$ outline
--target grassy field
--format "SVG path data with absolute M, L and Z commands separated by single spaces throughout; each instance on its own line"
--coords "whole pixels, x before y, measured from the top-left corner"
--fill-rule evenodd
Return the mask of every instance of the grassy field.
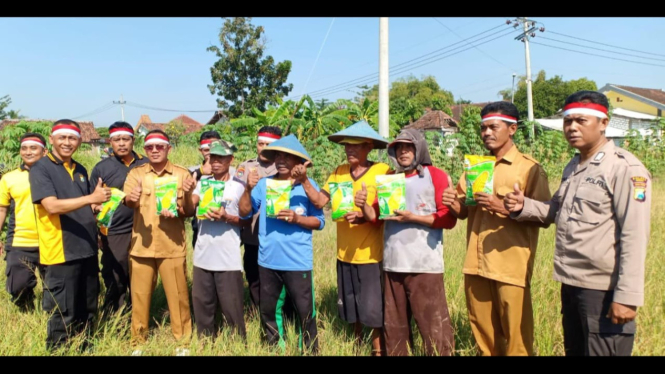
M 51 353 L 45 351 L 46 324 L 48 316 L 41 311 L 41 282 L 37 288 L 36 311 L 25 314 L 20 313 L 12 303 L 5 289 L 6 277 L 0 275 L 0 325 L 3 329 L 0 339 L 0 355 L 74 355 L 99 356 L 130 355 L 132 351 L 130 344 L 129 315 L 118 314 L 106 316 L 100 314 L 93 329 L 93 346 L 84 351 L 80 349 L 81 338 L 76 337 L 68 348 Z M 660 230 L 665 224 L 665 200 L 657 198 L 665 196 L 665 187 L 662 178 L 654 180 L 651 231 L 646 266 L 646 303 L 638 312 L 638 328 L 633 355 L 665 355 L 665 291 L 665 260 L 663 254 L 665 247 L 665 237 Z M 321 355 L 370 355 L 370 344 L 355 348 L 352 329 L 337 317 L 335 251 L 336 231 L 335 224 L 328 220 L 325 229 L 314 234 L 314 271 L 316 304 Z M 563 355 L 563 341 L 560 314 L 559 283 L 552 281 L 554 241 L 554 225 L 541 233 L 532 282 L 532 297 L 534 306 L 536 355 L 557 356 Z M 446 291 L 456 339 L 456 355 L 467 356 L 476 354 L 466 310 L 461 269 L 466 249 L 465 234 L 466 222 L 461 220 L 454 229 L 445 232 L 444 250 Z M 225 328 L 215 340 L 200 340 L 194 336 L 188 347 L 192 355 L 299 355 L 297 334 L 293 325 L 287 324 L 287 345 L 285 350 L 270 348 L 262 342 L 259 317 L 246 310 L 247 344 L 229 335 Z M 169 323 L 168 309 L 161 285 L 157 285 L 151 310 L 152 328 L 149 340 L 143 347 L 144 355 L 174 355 L 177 345 L 172 336 Z M 422 354 L 419 337 L 413 354 Z M 190 249 L 188 260 L 190 283 L 192 266 Z M 195 165 L 195 157 L 190 154 L 186 157 L 192 161 L 183 165 Z M 4 274 L 5 264 L 2 260 L 0 269 Z M 188 235 L 191 239 L 191 231 L 188 227 Z M 558 186 L 552 184 L 552 191 Z

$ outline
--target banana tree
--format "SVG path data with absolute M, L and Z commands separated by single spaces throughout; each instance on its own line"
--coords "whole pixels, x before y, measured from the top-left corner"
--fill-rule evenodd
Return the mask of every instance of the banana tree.
M 365 97 L 360 104 L 354 102 L 350 100 L 339 100 L 338 103 L 343 104 L 345 108 L 347 118 L 352 122 L 364 121 L 371 125 L 374 129 L 378 131 L 379 115 L 379 110 L 378 101 L 373 101 Z M 389 117 L 389 137 L 395 137 L 400 132 L 400 126 L 394 121 L 392 117 Z

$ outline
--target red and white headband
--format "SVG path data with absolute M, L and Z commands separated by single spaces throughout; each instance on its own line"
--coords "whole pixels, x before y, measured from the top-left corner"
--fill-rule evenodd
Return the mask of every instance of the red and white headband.
M 608 113 L 607 108 L 602 105 L 591 103 L 587 103 L 575 102 L 564 106 L 564 117 L 573 114 L 583 114 L 595 116 L 601 118 L 608 118 Z
M 61 125 L 54 126 L 52 129 L 51 135 L 54 136 L 62 134 L 70 134 L 76 136 L 80 138 L 81 136 L 80 129 L 77 127 L 73 125 L 67 124 L 59 124 Z
M 127 135 L 133 137 L 134 137 L 134 131 L 128 128 L 115 128 L 109 131 L 109 137 L 119 136 L 123 135 Z
M 499 113 L 489 113 L 482 117 L 482 122 L 483 122 L 496 119 L 504 121 L 510 123 L 517 123 L 517 118 L 503 114 Z
M 262 141 L 267 143 L 271 143 L 281 138 L 281 136 L 275 134 L 263 132 L 259 133 L 258 134 L 258 141 Z
M 45 144 L 39 138 L 33 137 L 29 137 L 27 138 L 26 138 L 21 141 L 21 145 L 37 145 L 43 147 L 41 148 L 45 148 Z
M 145 138 L 145 140 L 144 145 L 161 144 L 166 144 L 166 145 L 170 144 L 168 140 L 164 135 L 158 133 L 154 133 L 149 135 Z
M 209 149 L 212 142 L 216 140 L 217 139 L 205 139 L 200 142 L 200 149 Z

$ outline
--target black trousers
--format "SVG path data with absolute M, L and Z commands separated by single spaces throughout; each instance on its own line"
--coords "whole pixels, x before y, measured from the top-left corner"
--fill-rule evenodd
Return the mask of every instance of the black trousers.
M 248 288 L 251 306 L 254 308 L 259 309 L 260 305 L 260 289 L 259 268 L 258 261 L 259 247 L 258 245 L 244 244 L 243 267 L 245 272 L 245 276 L 248 283 Z M 287 293 L 284 305 L 283 313 L 287 319 L 292 320 L 296 318 L 296 314 L 290 297 Z
M 636 328 L 635 320 L 625 324 L 614 324 L 606 317 L 613 299 L 613 291 L 603 291 L 581 288 L 562 284 L 561 293 L 565 356 L 631 356 Z
M 269 344 L 278 344 L 284 348 L 284 317 L 283 310 L 286 300 L 286 294 L 290 295 L 298 317 L 299 339 L 299 346 L 303 351 L 303 343 L 307 350 L 314 354 L 318 353 L 318 345 L 312 271 L 278 271 L 259 266 L 260 287 L 260 306 L 261 318 Z
M 52 314 L 48 322 L 46 343 L 49 350 L 65 343 L 73 335 L 82 332 L 87 324 L 91 324 L 98 307 L 99 279 L 98 275 L 99 271 L 98 261 L 96 256 L 67 262 L 61 264 L 45 266 L 45 271 L 43 301 L 43 310 Z
M 39 265 L 39 253 L 37 248 L 30 250 L 18 249 L 21 247 L 6 247 L 6 277 L 7 275 L 6 288 L 7 292 L 11 295 L 12 302 L 22 310 L 26 311 L 34 309 L 34 289 L 37 284 L 37 280 L 36 273 L 39 272 L 42 279 L 44 278 L 43 266 Z
M 194 316 L 199 336 L 215 336 L 217 331 L 215 327 L 215 315 L 218 303 L 220 304 L 223 317 L 226 323 L 244 338 L 246 337 L 246 331 L 243 310 L 243 284 L 242 271 L 209 271 L 195 266 L 193 272 L 193 284 L 192 291 Z
M 243 267 L 245 272 L 245 276 L 248 283 L 248 288 L 251 305 L 257 308 L 259 307 L 259 298 L 260 286 L 258 266 L 258 257 L 259 247 L 258 245 L 244 244 Z
M 129 233 L 109 236 L 101 235 L 102 246 L 101 269 L 101 273 L 106 289 L 103 307 L 106 311 L 114 312 L 118 310 L 126 304 L 127 308 L 131 307 L 130 289 L 129 264 L 129 251 L 131 242 L 132 232 Z

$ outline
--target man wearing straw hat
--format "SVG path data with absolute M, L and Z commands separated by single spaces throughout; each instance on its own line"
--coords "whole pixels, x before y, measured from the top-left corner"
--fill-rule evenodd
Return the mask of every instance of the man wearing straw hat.
M 312 231 L 324 229 L 325 221 L 323 211 L 315 206 L 308 198 L 302 184 L 292 176 L 293 169 L 298 165 L 312 165 L 311 158 L 294 135 L 289 135 L 264 148 L 261 153 L 267 159 L 275 163 L 277 175 L 260 179 L 257 169 L 248 174 L 246 189 L 241 198 L 239 205 L 240 216 L 246 219 L 259 212 L 259 246 L 260 310 L 261 318 L 269 343 L 284 346 L 284 331 L 282 307 L 287 292 L 292 299 L 299 321 L 301 340 L 309 352 L 318 353 L 316 318 L 316 311 L 314 300 Z M 267 218 L 266 202 L 268 180 L 290 181 L 292 186 L 289 199 L 289 208 L 279 211 L 276 218 Z M 308 181 L 318 190 L 316 182 L 310 179 Z
M 383 303 L 381 279 L 381 262 L 383 258 L 383 228 L 381 220 L 374 224 L 365 221 L 361 208 L 354 206 L 351 211 L 345 214 L 343 220 L 337 221 L 337 258 L 338 308 L 340 317 L 345 321 L 354 325 L 356 338 L 356 342 L 360 344 L 363 325 L 372 329 L 372 356 L 382 356 Z M 331 199 L 331 186 L 337 183 L 350 182 L 353 186 L 353 196 L 361 190 L 367 191 L 369 200 L 373 201 L 376 196 L 376 176 L 386 174 L 390 168 L 387 164 L 370 161 L 366 158 L 372 149 L 386 148 L 388 141 L 384 139 L 366 122 L 360 121 L 345 129 L 328 137 L 332 142 L 343 144 L 348 163 L 339 166 L 330 176 L 320 192 L 306 178 L 306 168 L 301 164 L 294 169 L 297 180 L 301 182 L 310 200 L 319 208 L 323 208 Z

